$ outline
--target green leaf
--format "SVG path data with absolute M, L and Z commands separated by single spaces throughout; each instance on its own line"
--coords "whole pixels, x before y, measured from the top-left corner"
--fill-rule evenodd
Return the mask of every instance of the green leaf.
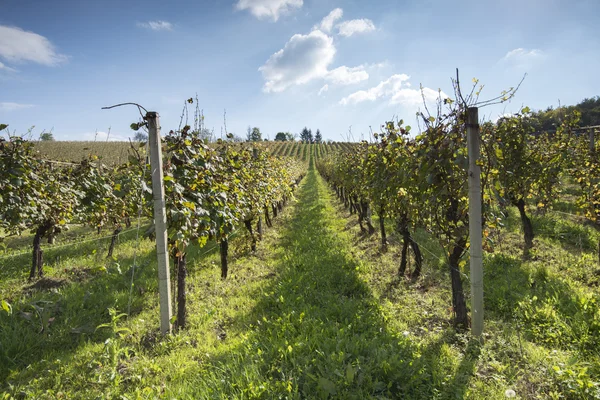
M 6 300 L 2 300 L 1 303 L 1 305 L 2 309 L 6 311 L 8 315 L 12 315 L 12 307 Z
M 503 157 L 503 153 L 502 149 L 501 149 L 498 147 L 496 147 L 495 152 L 497 158 L 501 160 Z
M 333 396 L 337 393 L 335 384 L 331 381 L 325 378 L 321 377 L 320 377 L 318 381 L 318 385 L 319 389 Z
M 348 365 L 346 369 L 346 379 L 347 383 L 352 384 L 355 376 L 356 371 L 355 369 L 352 365 Z

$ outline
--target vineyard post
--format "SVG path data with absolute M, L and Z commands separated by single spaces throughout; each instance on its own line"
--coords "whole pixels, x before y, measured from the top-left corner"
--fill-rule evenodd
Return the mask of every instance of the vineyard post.
M 152 188 L 154 207 L 154 214 L 158 269 L 161 331 L 164 334 L 170 333 L 172 312 L 171 308 L 170 275 L 168 254 L 167 247 L 167 230 L 163 180 L 163 168 L 161 144 L 160 131 L 160 121 L 158 113 L 154 112 L 147 112 L 145 119 L 148 123 L 150 156 L 152 180 Z
M 470 273 L 472 304 L 471 303 L 472 315 L 472 332 L 475 337 L 481 337 L 483 330 L 483 277 L 482 254 L 482 221 L 481 172 L 478 163 L 480 153 L 478 113 L 478 107 L 469 107 L 467 111 L 467 141 L 469 165 L 468 177 L 469 191 L 469 225 L 470 247 Z
M 595 130 L 594 128 L 590 128 L 589 131 L 588 136 L 589 134 L 589 150 L 591 155 L 594 155 L 595 151 Z

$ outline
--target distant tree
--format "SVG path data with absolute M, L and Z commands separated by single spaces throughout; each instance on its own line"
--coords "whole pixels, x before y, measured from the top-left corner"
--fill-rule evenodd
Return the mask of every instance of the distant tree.
M 255 127 L 254 128 L 250 128 L 250 126 L 248 126 L 247 131 L 247 141 L 261 141 L 262 139 L 262 133 L 261 133 L 259 128 Z
M 591 126 L 600 125 L 600 96 L 595 97 L 586 98 L 574 106 L 562 106 L 557 108 L 549 107 L 547 109 L 534 112 L 529 122 L 536 132 L 554 132 L 562 123 L 566 115 L 570 114 L 576 110 L 582 114 L 579 122 L 580 126 Z
M 288 139 L 286 133 L 282 132 L 278 132 L 276 135 L 274 140 L 277 141 L 287 141 Z
M 143 132 L 139 131 L 137 132 L 136 132 L 133 139 L 138 142 L 146 142 L 148 139 L 148 135 Z
M 322 143 L 322 136 L 319 129 L 317 129 L 315 136 L 315 143 L 319 144 Z
M 312 131 L 306 127 L 304 127 L 301 132 L 300 135 L 300 140 L 303 142 L 308 143 L 312 143 L 313 140 Z
M 287 141 L 295 141 L 296 135 L 293 134 L 289 132 L 286 132 L 285 134 Z
M 54 135 L 50 132 L 42 132 L 40 136 L 40 140 L 43 141 L 53 141 L 56 139 L 52 136 Z

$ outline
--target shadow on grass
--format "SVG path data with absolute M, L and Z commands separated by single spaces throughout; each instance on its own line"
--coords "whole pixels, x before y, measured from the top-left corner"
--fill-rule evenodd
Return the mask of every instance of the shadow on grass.
M 486 312 L 490 319 L 508 322 L 515 321 L 522 327 L 528 339 L 549 349 L 559 348 L 579 351 L 584 353 L 600 355 L 597 344 L 600 339 L 600 332 L 595 328 L 600 322 L 594 298 L 576 290 L 565 281 L 550 273 L 542 263 L 524 264 L 518 256 L 510 256 L 502 254 L 496 254 L 485 259 L 484 264 L 484 301 Z
M 598 236 L 593 226 L 584 220 L 573 220 L 573 217 L 551 211 L 544 214 L 536 214 L 529 210 L 528 215 L 532 221 L 534 233 L 536 237 L 550 239 L 557 242 L 565 250 L 573 253 L 590 252 L 596 252 L 598 249 Z M 518 233 L 520 237 L 522 248 L 524 241 L 522 223 L 515 207 L 510 206 L 505 211 L 506 217 L 502 221 L 505 227 L 508 231 Z M 559 206 L 556 210 L 575 214 L 573 211 L 562 211 Z
M 58 271 L 59 278 L 48 278 L 49 283 L 57 283 L 57 287 L 47 290 L 24 289 L 13 304 L 12 316 L 0 310 L 0 382 L 16 381 L 21 384 L 36 376 L 41 376 L 49 366 L 47 361 L 58 359 L 66 362 L 79 351 L 80 347 L 87 343 L 101 343 L 111 334 L 105 330 L 95 331 L 99 325 L 110 321 L 108 308 L 115 308 L 119 313 L 128 311 L 130 297 L 131 267 L 134 263 L 133 256 L 124 257 L 120 256 L 116 260 L 107 260 L 103 254 L 96 258 L 97 266 L 93 268 L 71 267 Z M 144 310 L 158 304 L 157 291 L 156 253 L 153 247 L 149 252 L 147 243 L 142 250 L 138 251 L 131 301 L 131 316 L 135 316 Z M 69 258 L 79 258 L 97 249 L 97 241 L 77 246 L 46 250 L 49 256 L 62 261 L 61 269 Z M 219 266 L 204 265 L 203 259 L 219 251 L 219 247 L 212 241 L 201 248 L 192 245 L 188 249 L 188 265 L 192 271 L 204 268 Z M 131 232 L 121 237 L 121 243 L 116 247 L 117 254 L 122 247 L 131 246 L 137 232 Z M 236 235 L 236 243 L 246 239 L 242 235 Z
M 566 250 L 570 252 L 579 252 L 586 251 L 588 252 L 597 251 L 598 247 L 597 235 L 592 227 L 584 221 L 575 222 L 568 219 L 570 217 L 550 213 L 542 216 L 534 216 L 532 220 L 534 227 L 534 232 L 540 237 L 544 237 L 555 240 Z
M 285 250 L 279 266 L 277 277 L 268 287 L 255 295 L 260 299 L 251 313 L 231 321 L 232 330 L 239 331 L 250 328 L 251 332 L 243 343 L 226 354 L 212 358 L 204 373 L 186 377 L 186 385 L 194 392 L 184 394 L 197 398 L 287 397 L 296 398 L 328 397 L 357 399 L 392 396 L 398 398 L 430 398 L 443 387 L 432 387 L 432 372 L 443 368 L 445 377 L 450 371 L 439 365 L 438 345 L 422 348 L 403 335 L 390 331 L 378 302 L 358 274 L 359 265 L 337 234 L 327 204 L 330 200 L 315 172 L 312 168 L 297 196 L 299 200 L 294 217 L 283 234 L 280 244 Z M 455 384 L 465 386 L 457 390 L 464 392 L 469 380 L 466 376 Z
M 42 374 L 45 368 L 43 360 L 66 359 L 84 343 L 90 341 L 99 343 L 106 339 L 107 333 L 103 330 L 96 332 L 96 326 L 111 321 L 107 309 L 115 308 L 121 312 L 127 311 L 129 300 L 129 293 L 131 274 L 130 269 L 120 270 L 116 264 L 112 262 L 104 272 L 100 269 L 94 270 L 72 269 L 71 283 L 60 288 L 49 291 L 33 291 L 29 294 L 25 293 L 13 306 L 13 314 L 8 316 L 6 312 L 0 312 L 0 381 L 9 383 L 13 377 L 18 377 L 21 382 Z M 136 314 L 149 302 L 154 301 L 149 293 L 156 293 L 157 282 L 155 269 L 151 266 L 155 264 L 153 251 L 138 255 L 134 289 L 132 294 L 131 305 L 132 314 Z M 118 261 L 122 266 L 133 265 L 133 258 L 123 258 Z
M 57 236 L 55 246 L 42 243 L 42 248 L 44 252 L 44 266 L 52 266 L 57 264 L 64 260 L 72 258 L 79 258 L 83 255 L 93 255 L 102 259 L 106 257 L 111 238 L 109 233 L 106 229 L 96 241 L 96 236 L 90 228 L 82 227 L 78 227 L 72 230 Z M 26 253 L 18 255 L 0 255 L 0 281 L 6 281 L 12 279 L 27 279 L 31 267 L 32 255 L 32 238 L 29 237 L 25 238 L 19 238 L 21 244 L 19 248 Z M 132 229 L 120 235 L 115 249 L 118 251 L 119 247 L 136 240 L 136 229 Z M 145 225 L 140 228 L 140 235 L 144 233 L 149 226 Z M 85 240 L 90 240 L 82 243 L 78 243 Z M 18 242 L 10 242 L 14 244 Z

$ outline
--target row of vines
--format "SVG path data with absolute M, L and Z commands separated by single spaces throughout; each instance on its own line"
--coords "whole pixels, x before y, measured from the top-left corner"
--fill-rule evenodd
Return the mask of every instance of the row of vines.
M 288 200 L 305 173 L 306 165 L 294 159 L 274 157 L 261 146 L 250 143 L 239 145 L 223 142 L 208 146 L 197 131 L 186 126 L 177 131 L 172 131 L 163 137 L 163 166 L 169 249 L 177 279 L 177 326 L 181 328 L 186 325 L 186 254 L 190 245 L 202 247 L 212 240 L 219 245 L 221 253 L 221 276 L 226 279 L 228 272 L 228 247 L 231 236 L 239 228 L 247 228 L 253 251 L 262 237 L 264 225 L 269 226 Z M 107 254 L 111 258 L 118 234 L 136 218 L 152 222 L 152 198 L 150 169 L 143 144 L 139 148 L 131 147 L 128 162 L 114 167 L 103 166 L 96 157 L 90 156 L 78 163 L 58 163 L 42 159 L 31 141 L 15 136 L 0 139 L 0 238 L 29 232 L 33 234 L 32 262 L 29 276 L 30 280 L 43 276 L 43 260 L 42 239 L 52 243 L 59 234 L 75 223 L 93 227 L 100 233 L 104 229 L 110 229 L 113 237 Z
M 298 142 L 269 142 L 268 147 L 273 155 L 278 156 L 283 156 L 294 157 L 306 162 L 308 162 L 310 153 L 312 153 L 316 161 L 317 160 L 332 152 L 341 150 L 350 149 L 356 145 L 355 143 L 311 143 L 313 144 Z
M 412 251 L 415 262 L 412 278 L 420 276 L 423 257 L 419 245 L 411 235 L 418 229 L 424 229 L 437 239 L 444 251 L 452 285 L 452 306 L 456 327 L 468 328 L 469 320 L 463 285 L 464 256 L 469 247 L 468 190 L 468 164 L 466 122 L 467 101 L 445 99 L 437 100 L 437 113 L 432 115 L 427 111 L 419 114 L 420 133 L 412 135 L 410 126 L 404 126 L 403 121 L 389 122 L 382 126 L 382 132 L 374 134 L 375 143 L 366 143 L 327 155 L 316 163 L 321 175 L 328 181 L 350 212 L 357 215 L 362 232 L 367 235 L 377 232 L 371 220 L 372 212 L 378 215 L 382 249 L 386 248 L 387 242 L 385 221 L 390 219 L 402 242 L 398 274 L 406 275 L 407 258 Z M 585 217 L 599 229 L 600 219 L 600 163 L 597 156 L 598 146 L 590 148 L 588 137 L 578 130 L 578 113 L 565 114 L 556 132 L 535 132 L 534 116 L 524 107 L 519 113 L 499 119 L 496 123 L 488 122 L 480 126 L 481 155 L 478 163 L 481 168 L 484 236 L 484 248 L 493 246 L 492 233 L 500 227 L 508 207 L 517 207 L 521 218 L 525 257 L 534 244 L 535 233 L 530 218 L 531 209 L 543 212 L 549 209 L 560 190 L 562 178 L 574 179 L 581 189 L 577 203 Z

